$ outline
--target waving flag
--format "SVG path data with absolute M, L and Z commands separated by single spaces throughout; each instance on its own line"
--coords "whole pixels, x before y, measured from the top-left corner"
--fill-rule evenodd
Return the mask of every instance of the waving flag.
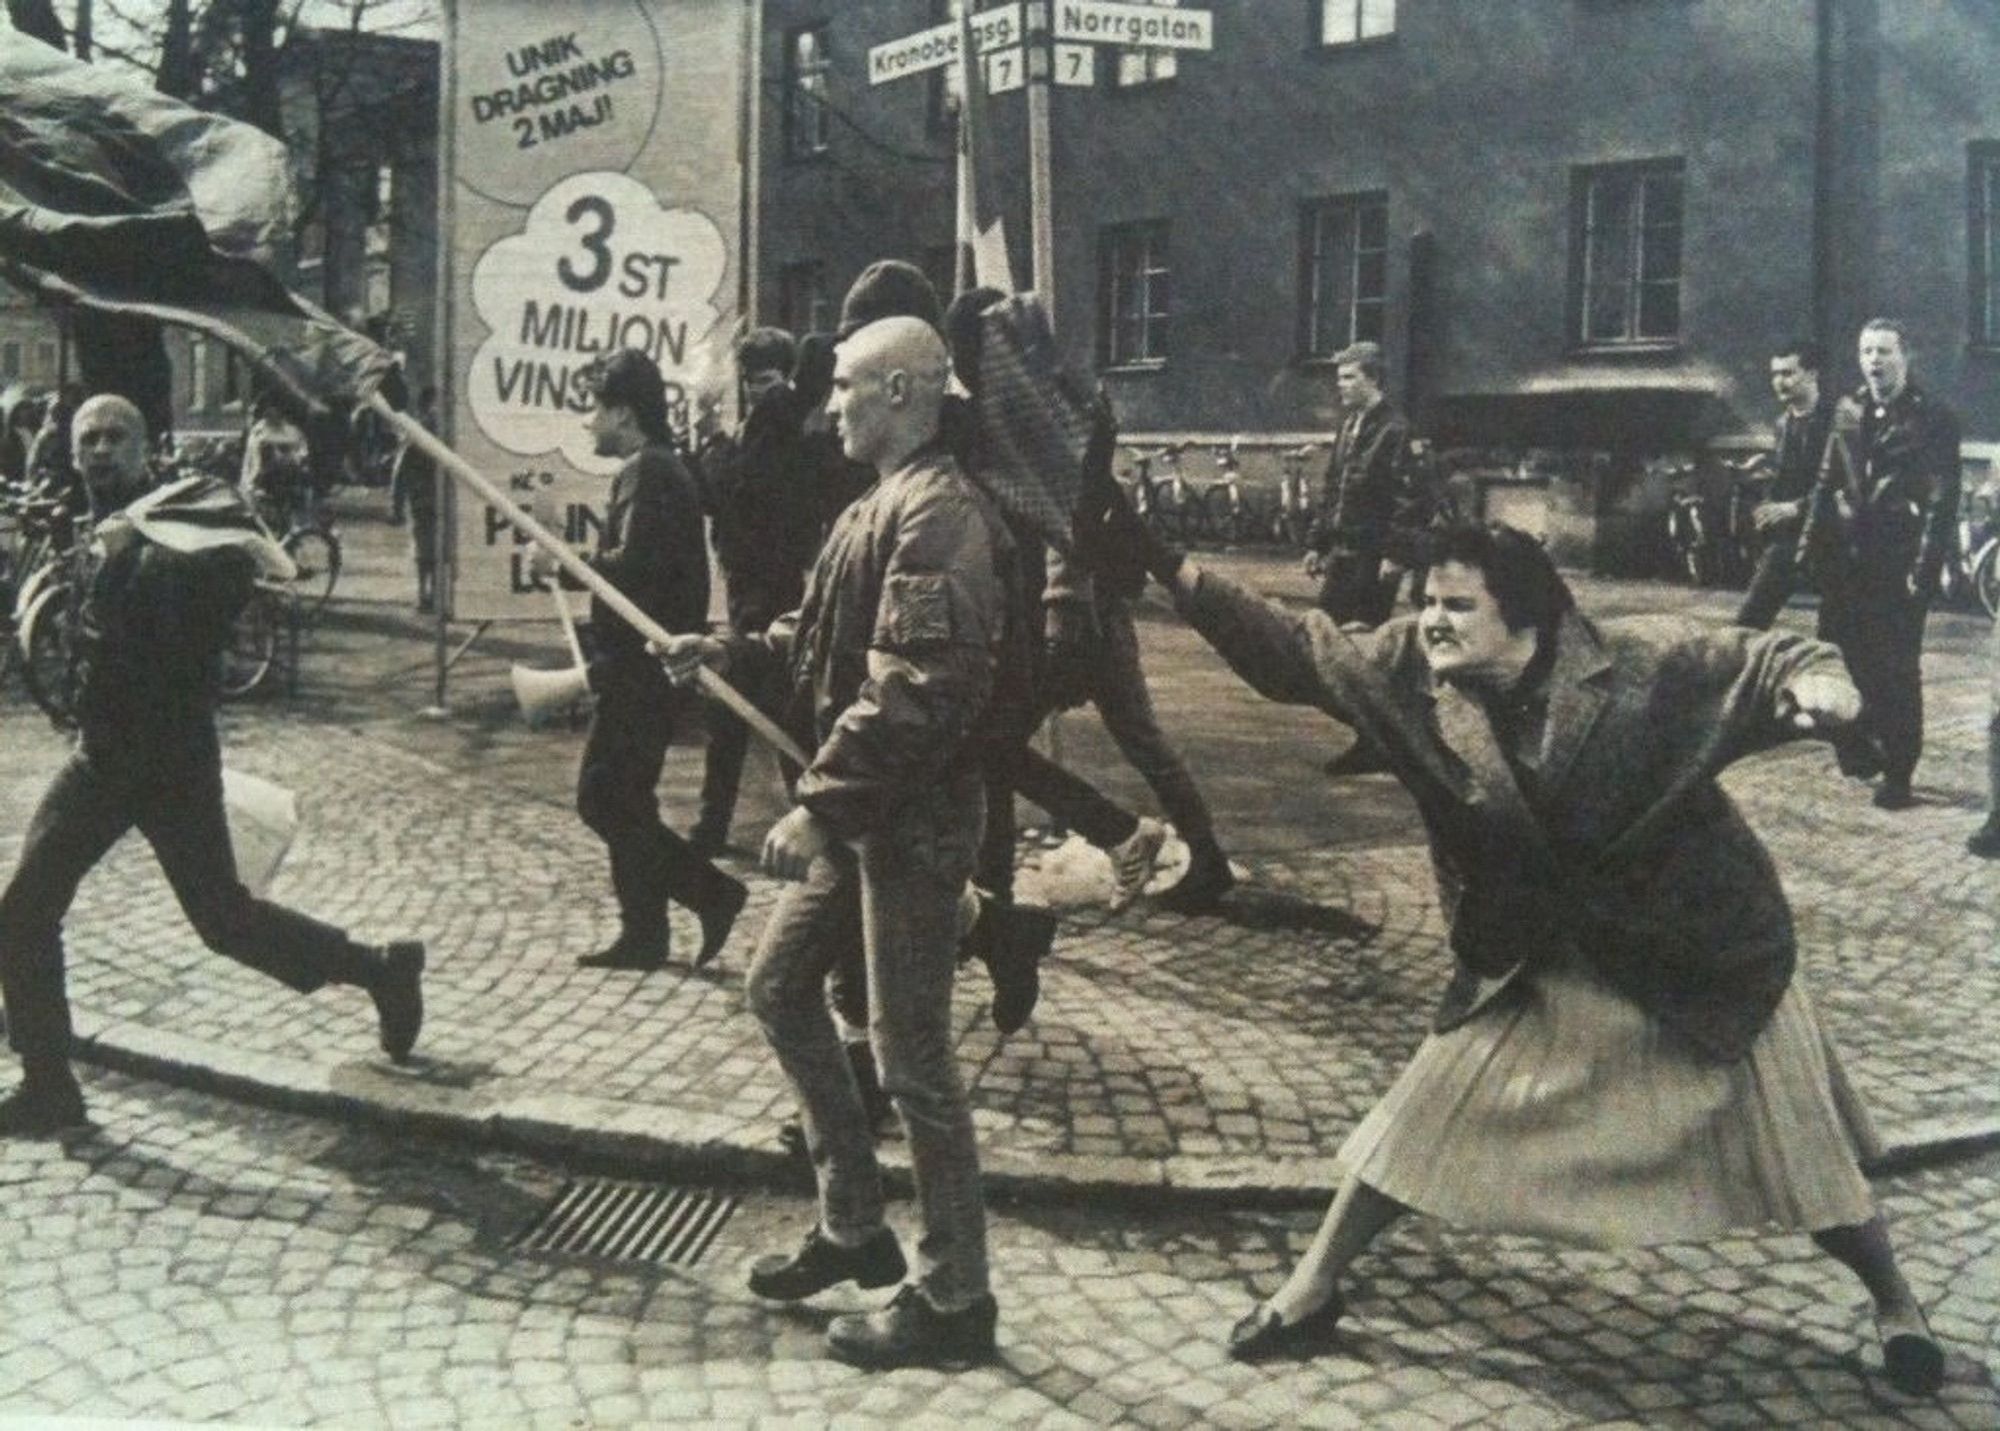
M 289 194 L 285 147 L 252 126 L 196 110 L 130 79 L 86 64 L 11 31 L 0 46 L 0 272 L 48 299 L 194 327 L 216 336 L 311 403 L 365 398 L 391 365 L 388 354 L 283 287 L 269 268 L 274 246 L 285 231 Z

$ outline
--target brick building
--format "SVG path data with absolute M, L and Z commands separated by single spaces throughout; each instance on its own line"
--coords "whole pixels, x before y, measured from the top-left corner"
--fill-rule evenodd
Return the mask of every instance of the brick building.
M 1394 391 L 1440 444 L 1598 452 L 1548 502 L 1611 537 L 1661 497 L 1640 478 L 1638 458 L 1762 434 L 1771 412 L 1764 372 L 1770 346 L 1791 335 L 1823 338 L 1838 382 L 1851 382 L 1853 336 L 1863 317 L 1889 311 L 1908 321 L 1918 349 L 1916 375 L 1964 415 L 1970 466 L 1988 463 L 2000 425 L 2000 88 L 2000 7 L 1977 0 L 1205 0 L 1215 35 L 1211 52 L 1098 51 L 1095 88 L 1056 88 L 1053 97 L 1055 303 L 1062 342 L 1105 376 L 1128 432 L 1296 440 L 1334 425 L 1333 352 L 1358 335 L 1384 342 Z M 761 317 L 794 326 L 818 324 L 867 260 L 893 253 L 946 273 L 953 234 L 950 115 L 935 77 L 868 85 L 867 49 L 947 17 L 946 0 L 764 0 L 757 210 Z M 1018 271 L 1026 273 L 1025 100 L 1016 92 L 986 102 Z

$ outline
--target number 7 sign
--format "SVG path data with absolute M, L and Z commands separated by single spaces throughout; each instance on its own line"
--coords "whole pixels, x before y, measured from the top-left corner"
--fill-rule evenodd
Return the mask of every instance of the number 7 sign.
M 1089 88 L 1094 86 L 1096 63 L 1094 46 L 1086 43 L 1056 43 L 1053 47 L 1054 81 L 1058 86 Z

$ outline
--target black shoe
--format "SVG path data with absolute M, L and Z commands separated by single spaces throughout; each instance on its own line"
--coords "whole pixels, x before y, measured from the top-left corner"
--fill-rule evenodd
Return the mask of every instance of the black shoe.
M 1883 1354 L 1885 1371 L 1891 1385 L 1904 1394 L 1922 1397 L 1936 1396 L 1944 1381 L 1944 1354 L 1921 1312 L 1913 1309 L 1912 1313 L 1888 1316 L 1876 1313 L 1876 1327 Z
M 1007 1036 L 1021 1029 L 1032 1015 L 1040 996 L 1039 966 L 1052 944 L 1058 921 L 1052 910 L 1019 906 L 1006 902 L 983 898 L 980 913 L 965 941 L 987 966 L 994 988 L 991 1016 L 998 1031 Z
M 1885 777 L 1874 793 L 1872 803 L 1876 808 L 1889 811 L 1900 811 L 1912 808 L 1916 803 L 1909 780 Z
M 419 941 L 396 941 L 385 946 L 382 963 L 368 988 L 378 1013 L 380 1046 L 395 1063 L 407 1061 L 419 1034 L 423 1019 L 421 979 L 426 960 L 425 946 Z
M 2000 857 L 2000 821 L 1990 819 L 1966 839 L 1965 846 L 1968 853 L 1980 858 L 1990 859 Z
M 657 934 L 643 935 L 621 933 L 613 943 L 594 953 L 580 957 L 577 961 L 579 967 L 649 972 L 663 968 L 667 962 L 669 947 L 669 935 L 663 930 Z
M 736 920 L 747 900 L 747 887 L 739 881 L 729 879 L 721 896 L 699 912 L 703 940 L 693 962 L 696 969 L 704 968 L 716 958 L 726 942 Z
M 0 1137 L 42 1138 L 85 1125 L 89 1121 L 80 1089 L 66 1068 L 60 1077 L 52 1076 L 23 1081 L 12 1093 L 0 1101 Z
M 879 1288 L 898 1283 L 907 1272 L 907 1264 L 893 1231 L 885 1226 L 858 1247 L 846 1248 L 827 1239 L 816 1224 L 806 1235 L 798 1251 L 792 1255 L 772 1254 L 756 1260 L 750 1272 L 747 1285 L 754 1295 L 775 1301 L 800 1301 L 848 1280 L 866 1288 Z
M 1387 772 L 1390 768 L 1386 755 L 1377 743 L 1361 737 L 1345 751 L 1323 763 L 1321 770 L 1324 775 L 1335 778 Z
M 1286 1323 L 1270 1304 L 1260 1304 L 1238 1321 L 1228 1336 L 1228 1352 L 1233 1359 L 1244 1362 L 1257 1362 L 1282 1356 L 1318 1352 L 1328 1345 L 1345 1310 L 1343 1298 L 1336 1292 L 1322 1305 L 1296 1322 Z
M 983 1362 L 994 1357 L 997 1305 L 991 1295 L 984 1295 L 963 1310 L 948 1313 L 937 1310 L 914 1284 L 905 1285 L 885 1309 L 871 1314 L 835 1317 L 827 1332 L 828 1349 L 837 1359 L 859 1367 L 884 1369 L 911 1366 L 937 1366 Z
M 1155 906 L 1169 911 L 1190 914 L 1214 913 L 1224 897 L 1235 886 L 1236 880 L 1226 858 L 1218 849 L 1212 854 L 1198 855 L 1191 860 L 1187 870 L 1175 884 L 1154 899 Z

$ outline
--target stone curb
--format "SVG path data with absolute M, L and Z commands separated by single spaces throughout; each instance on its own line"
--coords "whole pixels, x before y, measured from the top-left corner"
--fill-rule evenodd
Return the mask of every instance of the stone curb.
M 474 1094 L 424 1081 L 422 1063 L 406 1069 L 381 1061 L 320 1064 L 233 1049 L 123 1021 L 78 1034 L 75 1057 L 108 1069 L 280 1111 L 356 1122 L 618 1176 L 750 1184 L 810 1195 L 813 1180 L 805 1169 L 777 1149 L 742 1142 L 740 1126 L 726 1120 L 579 1096 L 547 1094 L 516 1080 Z M 982 1177 L 991 1200 L 1003 1204 L 1062 1205 L 1113 1195 L 1122 1207 L 1285 1211 L 1323 1208 L 1338 1184 L 1341 1169 L 1332 1157 L 1295 1159 L 1038 1156 L 982 1151 Z M 1924 1121 L 1903 1129 L 1865 1169 L 1873 1179 L 1958 1162 L 2000 1147 L 2000 1117 Z M 899 1142 L 883 1146 L 883 1169 L 893 1191 L 909 1195 L 909 1165 Z

